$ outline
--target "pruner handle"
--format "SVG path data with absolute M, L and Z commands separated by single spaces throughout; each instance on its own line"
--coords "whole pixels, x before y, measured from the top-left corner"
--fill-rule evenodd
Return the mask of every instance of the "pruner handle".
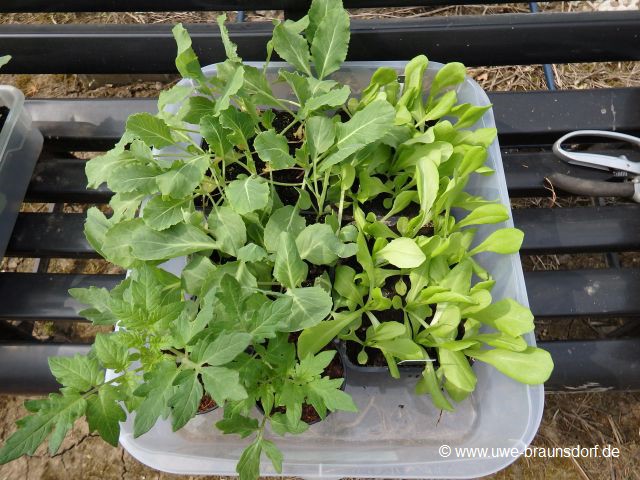
M 601 197 L 616 197 L 629 198 L 640 203 L 640 183 L 630 182 L 612 182 L 589 180 L 575 177 L 559 173 L 553 173 L 547 177 L 553 186 L 569 193 L 577 195 Z

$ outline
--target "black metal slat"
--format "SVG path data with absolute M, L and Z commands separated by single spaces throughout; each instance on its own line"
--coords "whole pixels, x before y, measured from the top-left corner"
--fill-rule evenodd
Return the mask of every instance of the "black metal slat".
M 111 289 L 124 278 L 124 275 L 54 274 L 20 273 L 0 273 L 0 319 L 21 320 L 81 320 L 77 312 L 83 308 L 68 293 L 69 288 L 86 288 L 92 286 Z
M 640 204 L 601 207 L 587 207 L 544 209 L 538 208 L 513 210 L 513 217 L 515 225 L 526 233 L 521 252 L 527 254 L 626 251 L 640 250 Z
M 121 0 L 103 0 L 99 1 L 81 0 L 65 0 L 53 2 L 49 0 L 4 0 L 0 5 L 0 13 L 59 12 L 161 12 L 178 11 L 261 10 L 308 10 L 311 0 L 214 0 L 129 0 L 125 2 Z M 490 1 L 472 0 L 344 0 L 344 7 L 350 8 L 414 7 L 419 6 L 498 3 L 514 3 L 509 0 L 494 0 Z
M 631 106 L 640 104 L 640 88 L 606 89 L 545 92 L 489 92 L 489 98 L 492 103 L 501 146 L 533 144 L 550 145 L 563 134 L 577 129 L 614 130 L 640 135 L 640 110 Z M 73 99 L 57 100 L 28 100 L 25 105 L 37 127 L 42 131 L 49 149 L 98 150 L 111 148 L 122 134 L 127 116 L 139 112 L 157 112 L 157 99 Z
M 113 194 L 104 185 L 97 189 L 86 189 L 87 180 L 84 172 L 85 160 L 65 158 L 49 158 L 40 160 L 37 164 L 25 198 L 26 202 L 36 202 L 107 203 Z M 515 197 L 547 196 L 552 195 L 544 179 L 551 173 L 558 172 L 587 179 L 602 180 L 608 179 L 611 175 L 604 171 L 571 165 L 560 160 L 550 152 L 515 153 L 508 151 L 501 153 L 510 196 Z M 600 153 L 616 155 L 629 154 L 630 151 L 614 150 L 616 151 L 597 151 Z M 567 194 L 558 190 L 556 194 L 560 196 Z
M 52 213 L 20 213 L 14 227 L 6 252 L 6 256 L 23 257 L 98 258 L 97 254 L 86 240 L 83 232 L 85 218 L 84 214 L 56 212 Z
M 614 340 L 571 341 L 540 342 L 538 345 L 550 352 L 555 364 L 553 373 L 549 381 L 544 385 L 547 390 L 553 392 L 590 392 L 612 390 L 640 391 L 640 337 L 631 338 Z
M 628 316 L 637 315 L 640 310 L 640 269 L 590 269 L 551 271 L 539 271 L 525 272 L 525 279 L 529 301 L 533 312 L 536 318 L 551 317 L 565 317 Z
M 616 340 L 539 342 L 538 346 L 550 352 L 554 360 L 555 368 L 545 387 L 548 391 L 559 392 L 576 392 L 612 390 L 640 390 L 640 358 L 637 354 L 640 349 L 640 337 Z M 59 386 L 48 370 L 47 359 L 52 356 L 70 356 L 77 353 L 88 354 L 91 345 L 81 344 L 39 344 L 10 343 L 12 344 L 0 344 L 0 393 L 23 394 L 44 394 L 56 390 Z
M 612 12 L 549 13 L 537 15 L 519 14 L 447 16 L 405 20 L 353 21 L 348 59 L 356 60 L 394 60 L 409 59 L 428 50 L 429 57 L 442 61 L 460 61 L 470 66 L 633 60 L 640 60 L 640 12 Z M 3 73 L 172 73 L 176 71 L 174 61 L 176 48 L 169 24 L 131 25 L 10 25 L 0 25 L 0 43 L 5 51 L 15 58 L 3 69 Z M 231 24 L 229 29 L 242 57 L 247 60 L 264 60 L 266 43 L 270 39 L 273 26 L 266 22 Z M 218 29 L 212 25 L 195 24 L 188 27 L 194 42 L 194 48 L 203 64 L 218 62 L 226 58 Z
M 532 311 L 537 318 L 561 317 L 630 316 L 640 312 L 640 269 L 604 269 L 598 270 L 547 271 L 525 273 L 525 279 Z M 79 306 L 67 293 L 70 288 L 94 286 L 110 289 L 123 279 L 123 275 L 49 274 L 23 273 L 0 273 L 0 319 L 23 320 L 82 320 L 78 314 Z
M 113 194 L 104 184 L 97 189 L 88 189 L 86 176 L 84 171 L 85 161 L 77 159 L 61 158 L 51 158 L 45 160 L 41 159 L 36 165 L 34 172 L 25 197 L 25 202 L 37 202 L 54 203 L 58 202 L 75 203 L 107 203 Z
M 544 179 L 552 173 L 561 173 L 580 178 L 600 181 L 611 180 L 612 174 L 606 171 L 590 168 L 572 165 L 559 159 L 550 151 L 519 153 L 508 151 L 502 151 L 502 157 L 505 174 L 510 197 L 522 197 L 551 196 L 550 186 Z M 634 152 L 630 150 L 596 150 L 600 154 L 619 156 L 624 154 L 630 156 Z M 567 193 L 557 189 L 555 193 L 559 196 L 568 195 Z
M 603 207 L 594 207 L 546 209 L 517 209 L 513 211 L 514 224 L 526 233 L 522 249 L 522 254 L 596 252 L 640 250 L 640 204 Z M 97 254 L 84 238 L 83 230 L 85 215 L 75 213 L 21 213 L 18 217 L 7 250 L 7 256 L 32 257 L 95 258 Z

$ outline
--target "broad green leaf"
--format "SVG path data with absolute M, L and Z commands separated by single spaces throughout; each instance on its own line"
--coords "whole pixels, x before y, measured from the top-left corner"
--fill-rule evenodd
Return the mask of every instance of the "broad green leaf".
M 299 215 L 299 210 L 293 206 L 287 205 L 274 211 L 267 222 L 264 231 L 264 243 L 265 247 L 268 252 L 276 252 L 279 248 L 280 234 L 285 231 L 296 237 L 305 227 L 306 222 L 303 217 Z
M 452 411 L 455 409 L 444 395 L 432 363 L 427 362 L 421 378 L 416 385 L 416 394 L 429 394 L 435 406 L 443 410 Z
M 492 105 L 478 106 L 466 103 L 466 104 L 457 105 L 451 110 L 450 115 L 458 118 L 458 120 L 454 126 L 457 129 L 469 128 L 470 127 L 477 123 L 487 110 L 491 109 Z
M 131 219 L 116 224 L 107 231 L 104 237 L 104 241 L 102 247 L 103 256 L 110 261 L 125 268 L 130 268 L 135 261 L 135 257 L 132 254 L 133 239 L 137 231 L 144 227 L 144 221 L 140 218 Z
M 234 359 L 250 345 L 251 341 L 251 335 L 241 332 L 232 332 L 230 333 L 222 333 L 212 341 L 208 337 L 204 339 L 194 347 L 191 357 L 193 361 L 202 365 L 217 366 L 225 365 Z
M 272 41 L 275 50 L 281 58 L 296 67 L 299 71 L 303 72 L 311 77 L 310 62 L 311 59 L 307 42 L 302 36 L 289 27 L 284 23 L 280 23 L 274 28 Z
M 235 145 L 244 150 L 248 150 L 249 148 L 248 139 L 254 136 L 254 123 L 251 116 L 247 113 L 233 108 L 220 112 L 220 121 L 223 127 L 231 132 L 227 135 L 230 141 Z
M 226 416 L 226 414 L 224 419 L 219 421 L 214 425 L 225 434 L 230 434 L 234 433 L 240 435 L 241 438 L 245 438 L 255 432 L 259 427 L 258 420 L 254 418 L 250 418 L 243 415 Z
M 0 57 L 0 67 L 2 67 L 8 63 L 12 58 L 12 56 L 10 55 L 5 55 Z
M 506 220 L 510 217 L 506 207 L 501 204 L 488 204 L 477 207 L 461 220 L 457 223 L 457 227 L 462 228 L 469 225 L 492 224 L 498 223 Z
M 264 452 L 271 461 L 276 472 L 278 473 L 282 473 L 283 454 L 272 441 L 264 439 L 262 441 L 262 445 Z
M 430 157 L 421 157 L 416 164 L 416 181 L 418 193 L 418 197 L 420 202 L 420 208 L 424 215 L 429 215 L 438 193 L 440 179 L 438 169 Z
M 330 226 L 326 224 L 313 224 L 308 226 L 297 236 L 296 241 L 297 248 L 300 254 L 300 257 L 316 265 L 329 265 L 336 261 L 339 256 L 334 252 L 335 244 L 340 242 Z
M 240 480 L 258 480 L 260 473 L 260 459 L 262 451 L 262 444 L 263 440 L 261 436 L 257 436 L 254 441 L 245 448 L 240 457 L 236 466 L 236 472 L 238 473 Z
M 191 202 L 190 198 L 180 199 L 166 199 L 160 196 L 155 196 L 149 200 L 144 209 L 142 217 L 146 225 L 157 231 L 164 230 L 182 221 L 183 219 L 183 211 L 189 208 Z
M 135 217 L 138 211 L 138 207 L 147 195 L 144 193 L 129 192 L 125 193 L 117 193 L 110 199 L 109 206 L 113 209 L 113 214 L 109 220 L 114 223 L 123 220 L 131 219 Z
M 136 258 L 142 260 L 165 260 L 202 251 L 211 250 L 217 247 L 217 243 L 200 229 L 194 226 L 186 224 L 179 224 L 159 232 L 155 231 L 145 225 L 135 231 L 131 242 L 132 248 L 132 255 Z
M 385 353 L 401 360 L 422 360 L 424 357 L 423 349 L 409 338 L 397 338 L 392 340 L 385 340 L 373 342 L 371 346 L 379 349 Z
M 126 414 L 120 405 L 117 391 L 110 384 L 100 388 L 99 393 L 88 398 L 86 410 L 86 416 L 90 433 L 97 430 L 103 440 L 117 448 L 120 432 L 120 427 L 119 423 L 126 421 Z
M 214 110 L 214 115 L 220 114 L 223 111 L 228 109 L 230 105 L 231 96 L 236 94 L 239 91 L 243 84 L 244 78 L 244 69 L 242 65 L 233 64 L 232 71 L 234 73 L 229 72 L 225 72 L 229 77 L 225 79 L 224 86 L 217 97 Z M 219 75 L 223 72 L 220 70 Z
M 124 150 L 124 146 L 116 147 L 102 155 L 93 158 L 86 162 L 85 167 L 85 172 L 87 179 L 87 187 L 97 189 L 102 183 L 107 183 L 112 173 L 119 168 L 138 161 L 136 159 L 129 150 Z
M 445 65 L 437 72 L 431 85 L 429 97 L 427 103 L 431 107 L 435 99 L 444 89 L 461 83 L 465 80 L 466 72 L 464 65 L 458 62 L 452 62 Z
M 305 32 L 309 43 L 312 43 L 316 31 L 324 19 L 332 9 L 341 9 L 343 8 L 341 0 L 313 0 L 308 13 L 309 23 Z
M 515 337 L 502 333 L 490 333 L 486 334 L 480 334 L 473 336 L 467 337 L 468 340 L 473 341 L 480 341 L 490 346 L 503 349 L 515 351 L 522 351 L 526 349 L 528 345 L 522 337 Z
M 307 78 L 296 72 L 292 72 L 281 69 L 279 72 L 279 76 L 283 78 L 287 82 L 302 105 L 306 103 L 306 102 L 312 95 Z
M 376 257 L 382 259 L 399 268 L 415 268 L 421 265 L 426 259 L 425 255 L 413 239 L 402 237 L 393 240 L 383 248 L 377 252 Z
M 407 120 L 411 121 L 411 117 L 416 120 L 421 120 L 424 116 L 424 109 L 422 99 L 424 73 L 428 64 L 428 60 L 426 56 L 422 55 L 418 55 L 409 61 L 405 67 L 404 74 L 405 77 L 402 95 L 397 103 L 396 108 L 400 107 L 404 112 L 411 113 Z
M 362 314 L 359 310 L 355 312 L 342 312 L 334 314 L 334 320 L 323 321 L 314 326 L 307 328 L 303 330 L 297 342 L 298 357 L 302 359 L 310 355 L 314 355 L 324 348 L 334 338 L 342 331 L 350 326 L 359 320 Z
M 343 149 L 355 146 L 363 147 L 380 139 L 389 131 L 393 124 L 393 120 L 395 116 L 395 110 L 390 104 L 382 100 L 376 100 L 362 110 L 357 112 L 348 122 L 337 124 L 337 140 L 336 145 L 338 149 Z
M 156 365 L 151 371 L 145 374 L 145 383 L 141 384 L 133 393 L 137 396 L 144 397 L 136 411 L 134 422 L 134 439 L 150 430 L 153 427 L 160 416 L 165 414 L 168 407 L 169 399 L 173 396 L 174 390 L 173 383 L 178 374 L 178 369 L 174 361 L 165 360 Z
M 430 107 L 426 112 L 425 116 L 423 117 L 423 121 L 426 122 L 437 120 L 448 114 L 457 101 L 457 93 L 453 90 L 447 92 L 438 99 L 433 106 Z
M 251 334 L 255 342 L 261 342 L 267 338 L 274 338 L 277 332 L 285 331 L 288 326 L 292 303 L 292 299 L 287 296 L 283 296 L 272 302 L 266 302 L 257 310 L 253 314 L 249 320 L 245 322 L 246 331 Z
M 342 8 L 342 5 L 336 5 L 329 10 L 320 23 L 314 33 L 311 45 L 311 54 L 315 67 L 316 73 L 319 79 L 323 78 L 339 69 L 346 57 L 350 38 L 350 25 L 348 12 Z
M 210 164 L 210 160 L 209 155 L 196 155 L 185 161 L 175 162 L 171 169 L 156 177 L 157 186 L 163 196 L 168 196 L 178 199 L 182 199 L 192 194 L 195 189 L 203 179 L 206 172 Z
M 176 143 L 172 137 L 170 128 L 163 120 L 148 113 L 138 113 L 128 117 L 126 124 L 126 130 L 130 132 L 150 146 L 161 148 L 167 147 Z
M 486 148 L 480 146 L 476 146 L 468 149 L 465 153 L 463 159 L 462 159 L 458 168 L 458 175 L 462 177 L 469 175 L 484 165 L 488 155 L 488 152 Z
M 286 138 L 282 135 L 277 133 L 272 129 L 259 133 L 254 140 L 254 147 L 259 156 L 264 162 L 268 164 L 271 170 L 278 170 L 290 168 L 295 164 L 295 159 L 289 154 L 289 145 Z
M 44 402 L 38 414 L 30 415 L 18 421 L 18 430 L 9 437 L 0 450 L 0 464 L 5 464 L 23 455 L 33 455 L 38 447 L 55 428 L 55 432 L 50 441 L 50 454 L 55 454 L 63 438 L 77 418 L 85 412 L 86 402 L 84 398 L 75 392 L 63 395 L 53 394 Z
M 466 357 L 462 352 L 449 350 L 442 348 L 438 348 L 438 357 L 441 367 L 448 382 L 452 383 L 456 388 L 468 392 L 474 391 L 477 382 L 477 378 L 470 365 Z
M 311 327 L 321 322 L 331 311 L 333 303 L 330 294 L 321 288 L 321 287 L 313 287 L 295 288 L 287 290 L 287 295 L 291 296 L 293 300 L 288 331 L 296 331 Z
M 226 18 L 226 14 L 222 14 L 217 17 L 217 24 L 218 24 L 226 55 L 229 60 L 236 62 L 240 62 L 241 60 L 237 53 L 237 46 L 230 40 L 228 31 L 225 25 Z
M 212 115 L 205 115 L 200 120 L 200 131 L 212 151 L 219 157 L 224 157 L 230 150 L 231 152 L 232 145 L 228 138 L 227 139 L 228 134 L 220 122 L 220 119 Z
M 89 320 L 95 325 L 114 325 L 118 320 L 109 307 L 110 297 L 109 291 L 104 288 L 92 287 L 86 288 L 75 288 L 69 289 L 69 294 L 79 302 L 83 304 L 90 305 L 92 308 L 82 310 L 78 313 Z
M 279 247 L 276 253 L 273 275 L 276 280 L 286 287 L 291 288 L 297 287 L 307 278 L 308 270 L 308 266 L 301 258 L 295 241 L 291 234 L 286 232 L 281 232 L 279 239 Z
M 503 228 L 493 232 L 483 241 L 468 253 L 471 256 L 481 252 L 492 252 L 502 254 L 506 254 L 517 253 L 519 250 L 523 241 L 524 233 L 520 230 L 516 228 Z
M 77 354 L 72 357 L 49 357 L 48 362 L 50 370 L 58 382 L 65 386 L 74 388 L 82 392 L 86 391 L 104 381 L 104 372 L 96 358 L 84 355 Z
M 208 98 L 200 96 L 191 96 L 184 103 L 180 111 L 180 115 L 185 122 L 198 125 L 203 117 L 212 113 L 216 107 L 216 103 Z
M 236 256 L 238 260 L 246 262 L 256 262 L 262 260 L 267 257 L 267 252 L 261 247 L 253 243 L 249 243 L 238 250 Z
M 533 315 L 529 309 L 512 299 L 506 298 L 490 305 L 484 309 L 474 313 L 468 314 L 471 318 L 514 337 L 517 337 L 534 329 L 534 319 Z
M 177 84 L 168 89 L 161 91 L 158 100 L 158 109 L 161 113 L 168 106 L 178 105 L 185 101 L 193 92 L 193 86 L 179 85 Z
M 172 410 L 172 428 L 174 432 L 181 428 L 192 418 L 197 414 L 198 407 L 203 395 L 203 389 L 195 370 L 189 369 L 180 372 L 174 381 L 175 390 L 168 403 Z
M 114 334 L 101 333 L 97 333 L 94 343 L 94 348 L 98 359 L 103 367 L 117 371 L 121 371 L 125 369 L 127 365 L 128 350 L 123 344 L 118 341 Z
M 208 366 L 201 369 L 201 377 L 206 390 L 218 405 L 223 405 L 226 400 L 239 401 L 247 398 L 247 393 L 243 386 L 241 385 L 238 372 L 229 368 L 212 366 Z
M 206 278 L 216 270 L 216 268 L 208 257 L 201 255 L 194 255 L 181 273 L 182 284 L 184 289 L 190 294 L 195 295 L 199 293 L 203 285 Z
M 310 113 L 319 109 L 327 107 L 338 107 L 344 105 L 348 98 L 351 92 L 350 88 L 345 85 L 340 88 L 309 98 L 302 109 L 302 115 L 306 116 Z
M 198 58 L 192 48 L 192 42 L 188 33 L 181 24 L 177 24 L 172 30 L 173 35 L 176 41 L 177 47 L 177 55 L 175 61 L 175 65 L 183 78 L 193 78 L 203 82 L 205 81 Z
M 208 218 L 208 222 L 209 230 L 216 239 L 217 244 L 216 248 L 226 254 L 236 256 L 239 249 L 245 245 L 247 238 L 246 227 L 241 215 L 228 206 L 218 207 L 212 211 Z
M 307 119 L 305 131 L 306 139 L 310 155 L 315 158 L 330 148 L 333 144 L 335 140 L 335 123 L 325 116 L 314 116 Z
M 263 209 L 267 206 L 269 199 L 269 185 L 256 177 L 246 177 L 242 179 L 234 180 L 227 185 L 226 194 L 232 208 L 239 214 L 244 215 L 254 211 Z
M 263 72 L 255 67 L 244 65 L 244 85 L 241 91 L 251 96 L 254 101 L 259 105 L 272 106 L 282 108 L 282 104 L 274 95 L 267 79 L 262 73 Z
M 553 361 L 550 354 L 546 351 L 535 347 L 529 347 L 521 352 L 516 352 L 497 348 L 490 350 L 470 349 L 463 352 L 468 356 L 494 366 L 500 372 L 522 383 L 531 385 L 542 384 L 549 378 L 554 367 Z
M 129 192 L 135 192 L 149 194 L 153 193 L 156 189 L 156 179 L 161 172 L 156 166 L 139 163 L 131 163 L 120 167 L 113 171 L 109 178 L 108 184 L 110 189 L 116 192 L 124 193 Z
M 112 224 L 97 207 L 91 207 L 87 212 L 87 218 L 84 227 L 84 233 L 87 240 L 92 247 L 99 253 L 104 256 L 102 249 L 107 231 L 111 228 Z

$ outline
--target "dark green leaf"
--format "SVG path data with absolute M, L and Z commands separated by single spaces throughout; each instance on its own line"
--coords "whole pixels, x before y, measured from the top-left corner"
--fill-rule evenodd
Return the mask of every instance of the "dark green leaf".
M 119 423 L 126 420 L 126 414 L 120 405 L 117 390 L 110 385 L 106 385 L 99 390 L 98 394 L 90 397 L 87 402 L 86 412 L 86 416 L 90 432 L 98 431 L 103 440 L 117 448 L 120 432 L 120 427 Z
M 255 177 L 244 177 L 246 178 L 231 181 L 227 186 L 227 197 L 232 208 L 238 213 L 242 215 L 265 208 L 269 200 L 269 185 L 265 182 Z
M 286 138 L 282 135 L 277 133 L 272 129 L 261 133 L 256 136 L 254 142 L 254 148 L 262 160 L 267 163 L 272 170 L 278 170 L 290 168 L 295 164 L 295 159 L 289 153 L 289 145 Z
M 163 120 L 148 113 L 138 113 L 128 117 L 126 124 L 126 130 L 130 132 L 150 146 L 161 148 L 167 147 L 176 143 L 172 137 L 170 128 Z
M 241 216 L 229 207 L 224 206 L 215 208 L 208 218 L 208 225 L 211 233 L 216 239 L 216 248 L 225 253 L 231 255 L 236 256 L 238 251 L 246 242 L 246 227 Z
M 247 393 L 242 385 L 241 385 L 238 372 L 228 368 L 211 366 L 205 367 L 201 370 L 201 376 L 206 390 L 218 405 L 223 405 L 226 400 L 238 401 L 247 398 Z
M 319 79 L 323 78 L 339 69 L 346 56 L 350 37 L 349 18 L 347 11 L 342 8 L 341 2 L 332 2 L 335 3 L 326 13 L 313 34 L 311 46 L 311 53 L 317 75 Z
M 200 229 L 191 225 L 183 224 L 179 224 L 165 230 L 158 232 L 144 225 L 136 231 L 131 240 L 133 256 L 141 260 L 165 260 L 202 251 L 211 250 L 217 247 L 217 243 Z
M 183 211 L 188 209 L 191 203 L 191 198 L 179 199 L 166 199 L 160 196 L 155 196 L 149 200 L 144 209 L 142 216 L 147 226 L 159 231 L 164 230 L 182 221 L 183 219 Z
M 306 279 L 308 272 L 308 266 L 300 257 L 296 243 L 290 233 L 282 232 L 279 239 L 279 247 L 276 253 L 275 263 L 273 273 L 274 278 L 283 285 L 289 288 L 293 288 L 298 286 Z
M 48 362 L 50 370 L 58 382 L 65 386 L 74 388 L 82 392 L 86 391 L 104 381 L 104 371 L 100 366 L 99 362 L 95 358 L 84 355 L 77 354 L 72 357 L 49 357 Z

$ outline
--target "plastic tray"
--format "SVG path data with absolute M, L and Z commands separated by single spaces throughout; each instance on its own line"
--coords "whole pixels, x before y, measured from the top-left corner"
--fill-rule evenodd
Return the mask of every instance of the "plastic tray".
M 515 458 L 442 458 L 438 452 L 439 446 L 517 448 L 521 453 L 534 437 L 541 419 L 543 408 L 543 386 L 529 386 L 517 383 L 482 362 L 475 362 L 473 367 L 478 379 L 477 390 L 452 413 L 436 410 L 428 396 L 418 396 L 413 393 L 415 378 L 391 379 L 387 372 L 363 373 L 353 369 L 348 372 L 346 389 L 353 397 L 360 410 L 358 414 L 338 412 L 333 414 L 301 435 L 273 438 L 284 453 L 283 475 L 310 478 L 373 477 L 398 478 L 470 478 L 491 474 L 507 466 Z M 133 438 L 133 418 L 122 425 L 120 441 L 129 453 L 144 464 L 168 473 L 234 475 L 236 463 L 248 440 L 220 433 L 213 425 L 223 414 L 219 409 L 194 419 L 178 432 L 172 432 L 170 421 L 159 421 L 153 429 L 137 439 Z M 485 253 L 478 259 L 495 276 L 494 298 L 512 297 L 524 305 L 528 304 L 523 275 L 518 255 L 507 256 Z M 470 193 L 500 200 L 509 209 L 509 201 L 499 147 L 496 141 L 490 148 L 487 164 L 497 172 L 489 177 L 475 175 L 467 189 Z M 350 85 L 355 94 L 367 85 L 369 77 L 378 66 L 389 66 L 402 71 L 405 62 L 348 63 L 333 77 Z M 490 104 L 486 94 L 473 80 L 468 79 L 458 89 L 458 100 L 481 105 Z M 477 242 L 499 227 L 513 226 L 512 220 L 497 225 L 479 226 Z M 184 258 L 165 263 L 165 268 L 179 275 L 184 265 Z M 475 127 L 495 127 L 493 113 L 489 110 Z M 275 94 L 282 96 L 292 96 L 284 84 L 274 84 Z M 261 475 L 277 475 L 270 463 L 262 461 Z M 428 84 L 441 65 L 431 62 L 427 71 Z M 273 77 L 282 64 L 272 64 L 270 71 Z M 534 335 L 525 336 L 529 344 L 535 345 Z M 212 74 L 216 67 L 205 67 L 205 73 Z
M 0 133 L 0 258 L 3 257 L 36 163 L 42 148 L 43 138 L 40 132 L 32 126 L 31 118 L 24 108 L 24 96 L 21 91 L 13 87 L 0 85 L 0 106 L 5 106 L 9 108 L 9 114 Z

